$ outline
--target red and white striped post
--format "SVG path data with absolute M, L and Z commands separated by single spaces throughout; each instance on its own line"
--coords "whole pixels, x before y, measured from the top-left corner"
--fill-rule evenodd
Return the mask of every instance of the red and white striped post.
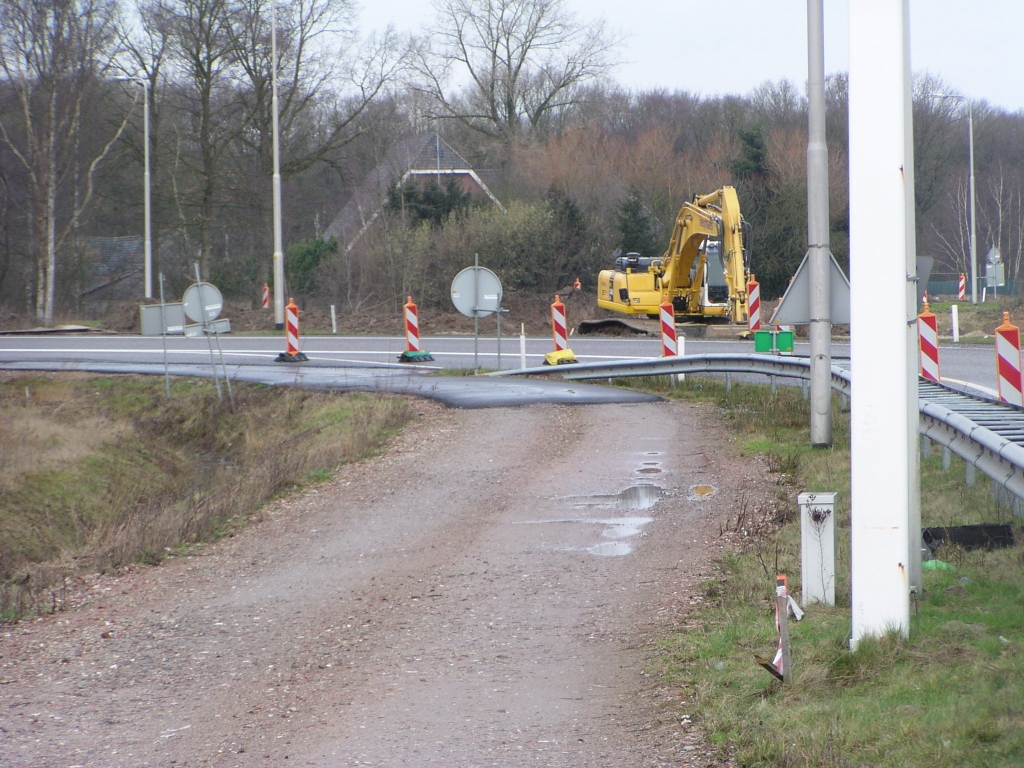
M 1024 406 L 1024 386 L 1022 386 L 1022 367 L 1020 335 L 1019 328 L 1009 323 L 1009 312 L 1003 312 L 1004 321 L 1002 325 L 995 329 L 999 400 L 1019 406 Z
M 662 357 L 673 357 L 678 355 L 678 346 L 673 305 L 666 299 L 660 306 L 660 319 L 662 343 L 663 348 Z
M 290 297 L 286 310 L 286 353 L 294 357 L 300 352 L 299 347 L 299 314 L 297 305 L 294 303 L 294 299 Z
M 748 331 L 751 333 L 761 329 L 760 304 L 759 283 L 755 280 L 755 276 L 751 273 L 750 280 L 747 286 L 748 298 Z
M 270 305 L 270 292 L 269 285 L 265 283 L 262 290 L 262 309 L 268 309 Z
M 299 350 L 300 337 L 299 332 L 299 309 L 291 297 L 285 311 L 286 351 L 276 358 L 276 362 L 298 362 L 307 361 L 308 357 Z
M 406 350 L 398 358 L 399 362 L 418 362 L 433 361 L 434 359 L 431 353 L 422 350 L 419 332 L 418 307 L 413 301 L 411 296 L 407 296 L 407 301 L 403 308 L 406 340 Z
M 938 345 L 937 318 L 935 314 L 930 312 L 928 302 L 924 301 L 924 310 L 918 317 L 920 368 L 920 375 L 924 378 L 938 382 L 940 381 L 939 351 Z
M 408 295 L 406 304 L 404 306 L 405 330 L 407 346 L 406 347 L 406 352 L 417 352 L 421 351 L 419 335 L 418 310 L 417 305 L 412 301 L 412 297 Z
M 561 301 L 558 295 L 556 295 L 554 302 L 551 306 L 554 346 L 556 352 L 564 351 L 568 349 L 568 340 L 565 305 Z
M 966 277 L 964 273 L 959 274 L 958 287 L 958 300 L 963 301 L 966 297 Z

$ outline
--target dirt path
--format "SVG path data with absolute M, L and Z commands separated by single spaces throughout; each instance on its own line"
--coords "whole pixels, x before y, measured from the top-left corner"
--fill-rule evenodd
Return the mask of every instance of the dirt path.
M 654 640 L 695 603 L 695 587 L 717 548 L 718 521 L 735 509 L 744 486 L 759 472 L 722 448 L 720 424 L 702 407 L 683 403 L 454 411 L 424 404 L 428 416 L 383 456 L 345 470 L 331 483 L 272 505 L 261 524 L 162 565 L 97 579 L 76 611 L 3 629 L 0 639 L 0 766 L 350 766 L 607 766 L 718 765 L 678 719 L 687 709 L 676 693 L 657 689 L 644 673 Z M 688 490 L 695 485 L 712 485 L 716 492 L 703 499 Z

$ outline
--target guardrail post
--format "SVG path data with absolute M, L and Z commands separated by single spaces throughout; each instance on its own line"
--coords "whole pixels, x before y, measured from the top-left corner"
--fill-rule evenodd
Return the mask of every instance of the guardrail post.
M 951 463 L 951 452 L 949 448 L 944 446 L 942 453 L 942 466 L 943 470 L 949 470 Z
M 974 487 L 976 484 L 976 468 L 974 464 L 970 462 L 965 462 L 965 484 L 969 487 Z
M 923 458 L 930 458 L 932 453 L 931 449 L 932 445 L 931 441 L 928 437 L 922 436 L 921 439 L 921 453 Z

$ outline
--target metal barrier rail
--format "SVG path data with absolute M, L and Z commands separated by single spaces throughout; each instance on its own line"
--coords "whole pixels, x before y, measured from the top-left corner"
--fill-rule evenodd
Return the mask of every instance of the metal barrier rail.
M 989 477 L 1013 497 L 1011 505 L 1019 516 L 1024 516 L 1024 410 L 969 391 L 920 379 L 919 387 L 920 434 L 954 453 Z M 522 375 L 555 374 L 571 380 L 692 373 L 740 373 L 810 380 L 810 361 L 805 358 L 736 353 L 728 353 L 558 366 L 547 366 L 503 372 L 488 375 Z M 848 396 L 852 395 L 852 378 L 849 370 L 832 365 L 832 389 Z
M 806 358 L 740 353 L 719 353 L 699 355 L 619 361 L 604 363 L 545 366 L 493 373 L 487 375 L 532 375 L 555 374 L 567 380 L 582 380 L 629 376 L 644 376 L 695 373 L 758 374 L 767 376 L 810 380 L 810 361 Z M 832 365 L 832 389 L 847 396 L 851 394 L 850 372 L 840 366 Z

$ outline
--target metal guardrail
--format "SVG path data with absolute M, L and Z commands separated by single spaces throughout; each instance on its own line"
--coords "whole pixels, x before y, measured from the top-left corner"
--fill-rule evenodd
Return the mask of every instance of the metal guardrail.
M 920 434 L 954 453 L 986 475 L 1012 496 L 1011 505 L 1018 516 L 1024 516 L 1024 410 L 965 389 L 939 384 L 921 379 L 919 385 Z M 805 358 L 736 353 L 728 353 L 558 366 L 549 366 L 501 372 L 493 375 L 555 374 L 571 380 L 692 373 L 756 374 L 804 380 L 810 380 L 810 360 Z M 832 389 L 849 397 L 852 393 L 852 379 L 850 371 L 840 366 L 832 365 Z
M 696 373 L 754 374 L 810 381 L 810 361 L 806 358 L 770 355 L 735 353 L 718 353 L 713 354 L 617 361 L 604 363 L 545 366 L 492 373 L 487 375 L 544 375 L 556 374 L 567 380 L 582 380 L 630 376 L 643 376 Z M 832 368 L 832 389 L 847 396 L 851 394 L 850 371 L 833 363 Z

